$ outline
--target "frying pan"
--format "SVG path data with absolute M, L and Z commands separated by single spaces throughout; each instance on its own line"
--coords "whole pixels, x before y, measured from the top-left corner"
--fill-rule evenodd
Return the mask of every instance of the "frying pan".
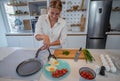
M 49 57 L 48 55 L 48 60 L 49 62 L 51 57 L 52 58 L 56 59 L 56 57 L 55 56 L 51 54 L 50 49 L 48 47 Z
M 17 74 L 22 76 L 26 76 L 31 75 L 37 72 L 42 68 L 43 64 L 41 60 L 37 60 L 39 59 L 37 58 L 40 50 L 42 49 L 39 48 L 36 53 L 35 56 L 35 58 L 32 58 L 24 61 L 19 64 L 16 69 Z

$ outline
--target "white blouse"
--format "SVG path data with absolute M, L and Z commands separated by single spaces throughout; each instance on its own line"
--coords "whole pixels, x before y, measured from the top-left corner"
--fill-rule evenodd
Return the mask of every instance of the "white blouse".
M 47 14 L 43 15 L 42 14 L 39 18 L 37 24 L 36 22 L 35 35 L 38 34 L 45 34 L 49 36 L 50 42 L 51 42 L 55 41 L 59 39 L 60 41 L 61 46 L 65 44 L 66 39 L 67 35 L 67 28 L 65 20 L 61 18 L 58 18 L 58 22 L 56 23 L 55 24 L 51 29 L 51 27 L 49 19 Z

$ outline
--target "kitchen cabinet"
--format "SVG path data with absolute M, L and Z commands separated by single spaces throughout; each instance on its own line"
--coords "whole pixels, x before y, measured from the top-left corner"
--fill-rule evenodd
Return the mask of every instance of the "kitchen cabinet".
M 8 45 L 8 47 L 22 47 L 35 48 L 41 47 L 43 45 L 43 41 L 37 41 L 33 35 L 31 34 L 26 34 L 22 35 L 24 34 L 20 35 L 19 34 L 11 35 L 7 34 L 6 36 Z
M 67 45 L 66 43 L 68 49 L 69 48 L 81 48 L 79 47 L 85 48 L 86 46 L 86 35 L 81 35 L 83 34 L 79 35 L 81 34 L 76 35 L 72 34 L 74 35 L 68 35 L 67 38 L 67 43 L 66 41 Z
M 106 45 L 106 49 L 120 49 L 120 34 L 118 35 L 108 35 L 107 38 Z
M 34 38 L 33 37 L 34 42 L 34 46 L 35 48 L 39 48 L 43 45 L 43 41 L 38 41 Z
M 21 40 L 16 39 L 19 37 L 15 36 L 6 36 L 8 45 L 8 47 L 18 47 L 19 45 L 19 41 Z
M 38 48 L 42 46 L 43 45 L 43 41 L 37 41 L 34 37 L 34 36 L 30 34 L 29 36 L 29 34 L 23 35 L 15 34 L 17 35 L 11 35 L 7 34 L 6 36 L 8 44 L 8 47 L 23 47 L 34 48 Z M 65 44 L 64 46 L 63 44 L 63 48 L 77 48 L 81 47 L 85 48 L 86 44 L 86 35 L 84 34 L 68 34 L 66 43 Z
M 5 36 L 7 37 L 8 47 L 23 47 L 34 48 L 35 47 L 34 43 L 34 39 L 33 36 Z
M 20 47 L 34 47 L 34 43 L 33 36 L 21 36 L 19 37 L 20 41 Z

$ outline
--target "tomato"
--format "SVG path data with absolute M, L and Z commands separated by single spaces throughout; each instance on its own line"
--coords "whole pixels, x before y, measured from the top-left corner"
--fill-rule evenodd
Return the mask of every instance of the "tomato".
M 58 70 L 58 69 L 54 72 L 52 72 L 52 76 L 56 78 L 58 78 L 64 75 L 68 72 L 68 70 L 63 68 L 64 69 Z
M 55 76 L 55 73 L 53 71 L 52 76 Z
M 91 78 L 92 80 L 92 76 L 88 76 L 89 81 Z
M 85 71 L 83 71 L 79 74 L 84 78 L 90 80 L 94 78 L 93 74 L 91 72 Z

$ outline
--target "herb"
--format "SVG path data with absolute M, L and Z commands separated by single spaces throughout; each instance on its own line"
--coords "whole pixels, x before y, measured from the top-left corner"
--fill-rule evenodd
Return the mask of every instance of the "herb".
M 88 61 L 91 62 L 95 60 L 93 56 L 91 54 L 87 49 L 83 49 L 84 55 L 87 63 Z
M 63 50 L 62 54 L 65 55 L 69 55 L 71 53 L 69 51 L 65 50 Z

